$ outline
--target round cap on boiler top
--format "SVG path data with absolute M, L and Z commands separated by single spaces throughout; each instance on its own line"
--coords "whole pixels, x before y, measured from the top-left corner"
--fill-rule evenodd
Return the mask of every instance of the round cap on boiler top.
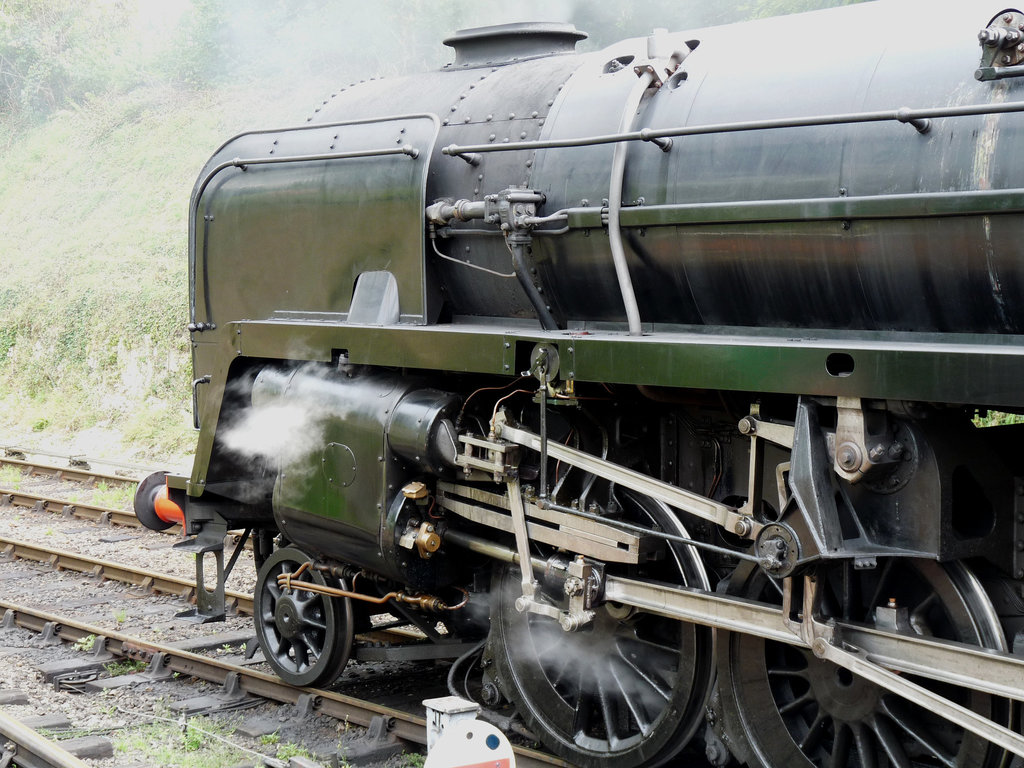
M 498 25 L 460 30 L 442 42 L 455 49 L 456 59 L 453 66 L 470 67 L 504 64 L 523 59 L 574 52 L 576 43 L 587 38 L 587 34 L 578 30 L 572 23 L 540 22 L 529 22 Z

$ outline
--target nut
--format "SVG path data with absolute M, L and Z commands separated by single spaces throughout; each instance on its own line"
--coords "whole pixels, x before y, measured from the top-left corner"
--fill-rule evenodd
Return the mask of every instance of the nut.
M 854 471 L 860 467 L 862 462 L 861 452 L 858 446 L 851 442 L 845 442 L 838 447 L 836 454 L 836 461 L 839 467 L 846 471 L 850 472 Z

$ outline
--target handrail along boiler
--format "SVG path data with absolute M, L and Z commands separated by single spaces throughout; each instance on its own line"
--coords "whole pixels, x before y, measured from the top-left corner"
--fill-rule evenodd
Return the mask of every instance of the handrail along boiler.
M 583 33 L 559 23 L 465 29 L 448 39 L 456 60 L 439 71 L 353 85 L 329 97 L 305 126 L 240 134 L 215 152 L 196 184 L 190 210 L 190 307 L 198 445 L 191 475 L 158 474 L 139 486 L 137 512 L 154 528 L 182 519 L 201 585 L 210 567 L 215 588 L 199 590 L 196 619 L 224 616 L 224 533 L 244 528 L 257 556 L 255 628 L 265 659 L 282 678 L 301 685 L 330 685 L 351 657 L 369 658 L 352 640 L 384 617 L 420 628 L 423 642 L 390 653 L 454 659 L 450 685 L 576 766 L 653 766 L 694 750 L 715 766 L 996 766 L 1024 752 L 1017 703 L 1024 698 L 1024 468 L 1017 424 L 976 427 L 979 412 L 1024 413 L 1024 185 L 1024 13 L 994 5 L 882 2 L 626 41 L 592 54 L 574 50 Z

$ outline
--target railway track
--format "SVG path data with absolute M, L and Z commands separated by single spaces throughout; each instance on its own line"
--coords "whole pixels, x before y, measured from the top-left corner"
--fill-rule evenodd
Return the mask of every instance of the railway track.
M 56 570 L 67 570 L 85 574 L 101 579 L 115 581 L 163 594 L 174 595 L 190 602 L 194 600 L 196 589 L 195 581 L 167 574 L 161 573 L 34 543 L 0 537 L 0 557 L 17 558 L 45 564 Z M 233 590 L 227 590 L 228 608 L 244 615 L 252 615 L 253 603 L 251 595 Z
M 19 768 L 88 768 L 88 764 L 61 747 L 55 742 L 42 736 L 38 731 L 26 725 L 17 719 L 0 712 L 0 734 L 7 742 L 0 751 L 0 764 L 13 764 Z
M 61 453 L 14 445 L 0 446 L 0 467 L 4 464 L 36 466 L 43 470 L 56 469 L 72 479 L 77 475 L 97 475 L 103 478 L 133 482 L 161 468 L 124 461 L 95 458 L 80 454 Z M 63 459 L 66 463 L 59 467 L 53 463 L 53 459 Z
M 4 616 L 0 629 L 26 629 L 65 643 L 96 642 L 88 638 L 101 638 L 102 649 L 114 658 L 125 656 L 146 662 L 150 679 L 176 675 L 204 681 L 244 697 L 258 697 L 313 714 L 335 718 L 340 723 L 365 726 L 382 717 L 390 733 L 411 745 L 426 742 L 422 715 L 341 692 L 293 688 L 273 676 L 258 671 L 259 656 L 236 663 L 203 654 L 203 648 L 215 653 L 227 646 L 226 636 L 241 645 L 238 631 L 165 643 L 99 625 L 84 618 L 30 604 L 34 601 L 6 594 L 0 604 L 0 614 Z M 0 558 L 42 565 L 56 573 L 88 575 L 88 583 L 107 581 L 128 585 L 136 599 L 140 588 L 150 593 L 188 602 L 195 594 L 194 579 L 118 562 L 51 545 L 37 533 L 23 538 L 0 536 Z M 5 489 L 0 494 L 0 503 L 12 504 L 19 518 L 57 531 L 82 519 L 101 535 L 109 523 L 131 526 L 129 550 L 139 550 L 142 540 L 167 538 L 139 530 L 133 515 L 95 505 L 67 502 L 51 490 L 48 495 Z M 356 673 L 365 665 L 384 664 L 380 658 L 402 656 L 417 658 L 416 633 L 405 630 L 386 629 L 359 635 L 353 657 L 357 660 Z M 66 477 L 56 468 L 15 460 L 20 472 L 45 481 L 80 484 L 105 480 L 103 475 Z M 560 760 L 520 747 L 517 756 L 520 765 L 564 765 Z M 237 614 L 252 614 L 252 594 L 230 589 L 227 596 Z M 7 741 L 21 744 L 20 735 L 31 730 L 12 721 Z M 22 745 L 19 754 L 39 748 Z M 72 546 L 92 547 L 85 539 Z M 30 578 L 47 580 L 46 571 Z M 413 674 L 399 669 L 398 676 Z M 29 577 L 13 576 L 16 581 Z
M 148 666 L 143 681 L 165 680 L 178 675 L 213 683 L 235 698 L 256 697 L 332 718 L 340 723 L 370 726 L 376 719 L 384 718 L 386 731 L 397 739 L 417 745 L 426 745 L 425 721 L 423 716 L 330 690 L 296 687 L 250 667 L 183 649 L 181 644 L 161 644 L 37 608 L 0 599 L 1 627 L 7 629 L 20 628 L 71 644 L 88 645 L 113 657 L 145 662 Z M 567 765 L 564 761 L 525 747 L 515 747 L 518 765 L 530 768 Z M 12 722 L 9 738 L 35 752 L 43 746 L 26 737 L 27 728 Z M 220 640 L 216 637 L 193 644 L 196 648 L 213 646 Z M 7 735 L 4 723 L 0 723 L 0 731 Z

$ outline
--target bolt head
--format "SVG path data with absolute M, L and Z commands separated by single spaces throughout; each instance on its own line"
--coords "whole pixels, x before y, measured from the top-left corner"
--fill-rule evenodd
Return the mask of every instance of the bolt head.
M 841 468 L 846 471 L 854 471 L 861 465 L 861 457 L 859 448 L 854 443 L 846 442 L 839 446 L 836 453 L 836 461 Z

